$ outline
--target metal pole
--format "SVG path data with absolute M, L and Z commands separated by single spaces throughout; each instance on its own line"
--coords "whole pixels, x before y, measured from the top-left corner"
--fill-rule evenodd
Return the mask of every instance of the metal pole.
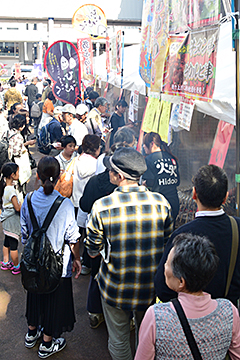
M 236 176 L 235 174 L 236 180 L 236 214 L 239 218 L 240 194 L 240 143 L 239 145 L 240 139 L 240 123 L 239 102 L 239 26 L 238 15 L 235 15 L 236 22 L 235 27 L 234 35 L 235 41 L 235 51 L 236 57 L 235 55 L 236 63 Z M 238 0 L 234 0 L 235 8 L 235 12 L 239 12 Z

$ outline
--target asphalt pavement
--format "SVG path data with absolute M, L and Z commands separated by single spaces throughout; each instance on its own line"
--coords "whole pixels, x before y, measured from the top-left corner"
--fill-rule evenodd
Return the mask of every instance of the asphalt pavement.
M 26 298 L 26 293 L 21 284 L 21 275 L 14 275 L 9 271 L 4 271 L 0 270 L 0 360 L 7 360 L 13 359 L 20 360 L 31 360 L 38 359 L 37 351 L 39 343 L 32 349 L 25 348 L 24 343 L 24 338 L 27 331 L 27 325 L 25 316 Z M 78 360 L 95 360 L 100 359 L 111 360 L 107 347 L 107 330 L 104 322 L 96 329 L 90 329 L 86 306 L 87 294 L 90 275 L 81 276 L 77 279 L 73 279 L 73 288 L 76 319 L 76 323 L 74 329 L 71 333 L 64 333 L 61 335 L 67 339 L 67 347 L 62 351 L 51 356 L 51 359 Z M 28 192 L 35 188 L 35 178 L 36 170 L 33 170 L 33 174 L 31 179 L 27 186 Z M 36 151 L 35 147 L 31 147 L 31 151 L 37 162 L 41 158 L 41 154 Z M 3 236 L 1 224 L 0 225 L 0 258 L 2 261 L 2 254 Z M 133 347 L 134 337 L 134 330 L 131 333 L 131 342 Z M 22 246 L 23 245 L 19 244 L 19 254 L 21 254 Z

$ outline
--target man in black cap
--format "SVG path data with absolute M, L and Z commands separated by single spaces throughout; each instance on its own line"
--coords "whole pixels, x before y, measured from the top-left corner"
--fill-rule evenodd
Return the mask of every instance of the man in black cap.
M 164 245 L 170 236 L 173 228 L 173 221 L 171 215 L 171 208 L 168 202 L 162 195 L 148 191 L 146 187 L 138 185 L 140 177 L 146 170 L 145 158 L 138 152 L 132 148 L 118 148 L 113 155 L 104 157 L 104 164 L 110 171 L 110 182 L 118 186 L 113 193 L 96 201 L 93 206 L 87 228 L 87 237 L 84 242 L 90 257 L 103 256 L 99 272 L 96 277 L 100 291 L 104 317 L 107 325 L 109 336 L 108 348 L 113 359 L 118 360 L 131 360 L 132 356 L 130 344 L 130 317 L 134 314 L 137 335 L 141 321 L 146 310 L 154 299 L 154 275 L 163 252 Z

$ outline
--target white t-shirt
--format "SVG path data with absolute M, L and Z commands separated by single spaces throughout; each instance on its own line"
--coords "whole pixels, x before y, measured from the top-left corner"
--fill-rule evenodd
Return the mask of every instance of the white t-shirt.
M 78 119 L 74 119 L 72 123 L 69 127 L 69 129 L 68 134 L 73 136 L 75 139 L 78 146 L 80 146 L 82 143 L 83 138 L 88 134 L 88 131 L 85 125 L 81 123 Z

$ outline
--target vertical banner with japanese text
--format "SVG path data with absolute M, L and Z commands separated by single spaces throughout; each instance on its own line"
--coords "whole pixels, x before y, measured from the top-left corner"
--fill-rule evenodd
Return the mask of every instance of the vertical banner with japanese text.
M 156 0 L 155 3 L 155 9 L 153 22 L 154 24 L 152 35 L 152 54 L 151 77 L 151 92 L 158 92 L 162 89 L 162 84 L 164 68 L 165 59 L 167 51 L 168 37 L 168 15 L 169 11 L 168 4 L 168 0 Z
M 153 23 L 154 11 L 155 7 L 154 4 L 154 0 L 144 0 L 143 6 L 142 19 L 142 30 L 140 48 L 140 57 L 139 72 L 141 77 L 146 84 L 149 88 L 151 84 L 151 54 L 152 48 L 151 43 L 152 37 Z
M 92 41 L 90 37 L 86 38 L 81 38 L 77 39 L 77 44 L 79 52 L 81 64 L 82 78 L 82 80 L 86 83 L 86 87 L 92 85 L 94 81 L 93 68 L 93 56 Z
M 76 106 L 77 98 L 81 92 L 81 76 L 80 59 L 78 49 L 71 43 L 67 41 L 62 40 L 54 43 L 49 47 L 45 55 L 44 62 L 44 66 L 49 76 L 52 80 L 54 84 L 53 89 L 54 95 L 63 102 L 72 104 Z
M 116 38 L 116 66 L 117 74 L 120 75 L 121 73 L 121 62 L 122 46 L 122 32 L 120 29 L 117 33 Z

